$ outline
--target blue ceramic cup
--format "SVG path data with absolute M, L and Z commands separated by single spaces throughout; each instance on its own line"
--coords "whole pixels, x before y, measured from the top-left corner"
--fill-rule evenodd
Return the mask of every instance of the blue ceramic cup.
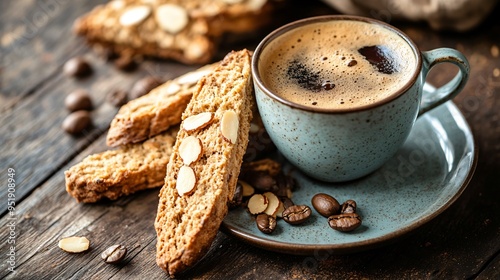
M 281 27 L 271 33 L 261 41 L 254 53 L 252 63 L 252 71 L 257 105 L 266 129 L 277 148 L 292 164 L 310 176 L 323 181 L 334 182 L 348 181 L 362 177 L 376 170 L 392 157 L 404 143 L 418 117 L 428 111 L 451 99 L 461 91 L 466 83 L 469 75 L 469 65 L 466 58 L 459 52 L 453 49 L 443 48 L 421 52 L 408 36 L 388 24 L 372 19 L 353 16 L 321 16 L 297 21 Z M 381 89 L 386 95 L 365 99 L 365 103 L 350 106 L 325 108 L 291 99 L 286 89 L 272 88 L 269 81 L 273 81 L 283 75 L 290 75 L 292 83 L 297 83 L 298 87 L 309 88 L 324 95 L 333 94 L 343 86 L 336 83 L 335 75 L 330 73 L 333 78 L 326 81 L 318 82 L 318 72 L 310 66 L 304 66 L 309 58 L 319 54 L 314 51 L 304 51 L 299 55 L 305 59 L 304 65 L 294 60 L 281 66 L 282 71 L 273 70 L 274 59 L 280 60 L 278 51 L 282 43 L 284 48 L 292 48 L 305 43 L 298 37 L 288 38 L 288 34 L 304 32 L 316 32 L 323 37 L 338 35 L 320 27 L 338 23 L 338 21 L 347 22 L 366 23 L 371 26 L 358 37 L 378 39 L 380 35 L 379 31 L 371 32 L 371 29 L 384 30 L 397 37 L 403 42 L 400 46 L 409 50 L 401 60 L 411 63 L 405 70 L 405 78 L 388 89 Z M 431 93 L 422 91 L 426 77 L 433 65 L 446 62 L 458 66 L 459 71 L 456 76 L 446 84 Z M 334 43 L 330 44 L 320 43 L 319 49 L 332 56 L 326 55 L 322 60 L 329 62 L 334 55 L 339 54 Z M 371 63 L 374 68 L 383 72 L 384 68 L 378 68 L 377 62 L 362 62 L 358 57 L 357 62 L 360 67 L 362 63 Z M 353 57 L 347 56 L 341 58 L 349 67 L 355 62 L 347 62 Z M 352 75 L 352 83 L 360 83 L 365 80 Z M 290 44 L 290 40 L 296 40 L 297 44 Z M 320 28 L 304 28 L 313 25 Z M 315 87 L 314 83 L 318 83 L 319 88 Z M 381 43 L 387 39 L 382 37 Z M 351 94 L 347 91 L 342 94 Z

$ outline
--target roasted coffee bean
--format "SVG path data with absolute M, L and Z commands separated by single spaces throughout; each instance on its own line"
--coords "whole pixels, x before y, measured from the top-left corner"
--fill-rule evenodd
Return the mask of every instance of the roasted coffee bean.
M 89 112 L 84 110 L 80 110 L 72 113 L 68 115 L 65 119 L 62 124 L 62 128 L 67 132 L 71 134 L 78 134 L 80 133 L 91 124 L 91 117 Z
M 100 54 L 101 54 L 104 59 L 108 62 L 115 60 L 119 58 L 119 56 L 116 52 L 109 48 L 106 48 L 102 50 Z
M 273 177 L 278 175 L 281 171 L 281 164 L 278 162 L 274 160 L 267 158 L 250 162 L 246 162 L 242 164 L 241 171 L 240 175 L 244 177 L 247 176 L 252 176 L 254 173 L 251 172 L 257 172 L 264 171 L 266 172 Z
M 153 77 L 146 77 L 137 81 L 133 86 L 130 92 L 130 100 L 138 98 L 146 94 L 161 84 L 161 82 L 157 79 Z
M 261 124 L 258 125 L 253 123 L 252 122 L 250 130 L 248 146 L 245 153 L 244 158 L 244 162 L 252 162 L 252 161 L 266 156 L 275 151 L 276 147 L 270 138 L 267 132 Z
M 289 197 L 285 196 L 281 196 L 279 197 L 282 203 L 283 203 L 284 209 L 286 209 L 294 205 L 295 205 L 291 199 Z
M 339 231 L 346 232 L 352 231 L 357 228 L 361 225 L 361 218 L 358 214 L 354 213 L 347 213 L 343 214 L 333 215 L 328 218 L 328 223 L 330 227 L 334 229 Z
M 304 222 L 309 218 L 311 214 L 311 210 L 309 206 L 305 205 L 294 205 L 285 209 L 282 214 L 283 220 L 290 224 L 299 224 Z
M 232 209 L 237 207 L 241 205 L 243 200 L 243 187 L 241 183 L 239 181 L 236 186 L 235 192 L 232 199 L 229 203 L 229 208 Z
M 108 248 L 101 254 L 101 258 L 107 263 L 112 264 L 116 264 L 123 260 L 125 257 L 127 253 L 127 248 L 121 245 L 113 245 Z
M 128 102 L 127 92 L 123 90 L 118 89 L 111 92 L 107 95 L 106 101 L 116 107 L 120 107 Z
M 274 217 L 264 213 L 257 215 L 256 220 L 255 219 L 258 228 L 261 232 L 269 234 L 273 232 L 275 230 L 276 226 L 276 220 Z
M 294 188 L 295 188 L 295 182 L 294 178 L 288 175 L 284 175 L 281 171 L 276 177 L 276 181 L 277 187 L 276 195 L 290 197 Z
M 277 190 L 278 186 L 277 187 L 276 181 L 268 172 L 264 171 L 250 171 L 246 173 L 244 177 L 246 182 L 247 182 L 257 190 L 264 192 L 269 191 L 273 191 Z
M 63 71 L 66 75 L 76 77 L 82 77 L 87 76 L 92 73 L 92 69 L 90 65 L 86 60 L 81 57 L 74 57 L 66 62 L 63 67 Z
M 64 103 L 65 103 L 65 107 L 70 111 L 72 112 L 80 110 L 90 110 L 92 107 L 92 101 L 87 91 L 82 89 L 77 89 L 66 96 Z
M 319 194 L 314 195 L 311 201 L 314 208 L 319 214 L 325 217 L 329 217 L 331 216 L 339 213 L 341 207 L 338 201 L 333 197 L 327 194 L 323 193 L 319 193 Z
M 129 56 L 120 56 L 119 58 L 114 61 L 114 66 L 120 70 L 127 72 L 130 72 L 138 68 L 138 64 L 134 59 Z
M 353 200 L 348 200 L 344 202 L 341 207 L 341 213 L 355 213 L 356 211 L 357 206 L 355 201 Z

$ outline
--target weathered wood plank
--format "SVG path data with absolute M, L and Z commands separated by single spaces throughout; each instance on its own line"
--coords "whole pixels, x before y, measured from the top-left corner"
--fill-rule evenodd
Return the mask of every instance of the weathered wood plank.
M 7 23 L 3 28 L 9 32 L 4 36 L 11 38 L 2 43 L 6 71 L 2 72 L 0 112 L 0 169 L 14 168 L 17 173 L 17 183 L 16 196 L 21 199 L 52 174 L 63 164 L 69 160 L 96 137 L 104 133 L 116 110 L 104 102 L 106 94 L 117 88 L 128 90 L 135 80 L 147 75 L 154 75 L 166 80 L 196 68 L 169 61 L 157 61 L 150 59 L 141 64 L 139 69 L 132 73 L 123 73 L 114 68 L 113 63 L 107 63 L 84 45 L 82 38 L 77 38 L 71 32 L 72 23 L 77 16 L 91 9 L 97 1 L 70 4 L 63 0 L 53 0 L 45 2 L 21 1 L 19 6 L 14 7 L 12 2 L 6 2 L 2 21 Z M 63 106 L 65 95 L 77 88 L 87 89 L 91 94 L 95 107 L 93 113 L 94 127 L 77 137 L 68 136 L 59 127 L 68 113 Z M 90 77 L 80 80 L 64 76 L 61 72 L 64 62 L 76 55 L 87 57 L 95 72 Z M 39 18 L 40 22 L 29 31 L 31 17 Z M 5 213 L 6 201 L 0 201 L 0 213 Z M 223 57 L 231 47 L 220 51 L 216 59 Z M 4 196 L 7 190 L 2 188 L 0 192 L 0 196 Z M 7 10 L 16 10 L 11 15 Z M 45 11 L 50 5 L 51 11 Z
M 155 265 L 155 243 L 156 237 L 153 226 L 156 210 L 158 189 L 145 191 L 116 201 L 96 204 L 78 204 L 65 192 L 63 170 L 89 154 L 104 150 L 104 136 L 99 139 L 32 193 L 16 209 L 16 274 L 8 274 L 6 261 L 0 264 L 0 278 L 5 276 L 26 279 L 44 278 L 73 279 L 89 278 L 106 279 L 166 278 L 164 272 Z M 239 278 L 250 279 L 264 275 L 277 279 L 306 279 L 313 275 L 322 278 L 390 278 L 397 275 L 403 278 L 466 278 L 479 274 L 488 261 L 498 255 L 499 241 L 497 234 L 491 227 L 496 225 L 493 217 L 486 211 L 483 216 L 471 215 L 469 209 L 478 209 L 486 200 L 474 200 L 476 195 L 474 187 L 486 183 L 481 180 L 475 180 L 468 191 L 448 211 L 404 239 L 376 250 L 354 254 L 338 256 L 323 253 L 311 256 L 295 256 L 263 251 L 220 233 L 207 256 L 183 277 L 201 279 Z M 58 239 L 70 235 L 83 235 L 91 240 L 91 251 L 81 254 L 67 254 L 57 247 Z M 130 251 L 124 263 L 114 266 L 103 263 L 99 256 L 105 248 L 116 243 L 126 244 Z M 483 195 L 493 203 L 497 189 L 483 189 Z M 0 252 L 9 252 L 6 236 L 0 239 Z M 6 228 L 8 224 L 7 215 L 0 220 L 0 228 Z
M 169 78 L 188 71 L 189 67 L 169 62 L 149 60 L 143 63 L 138 71 L 128 74 L 121 73 L 97 57 L 69 32 L 69 22 L 99 1 L 71 2 L 59 0 L 64 11 L 47 21 L 21 48 L 15 57 L 19 62 L 11 71 L 2 68 L 0 89 L 0 181 L 6 182 L 6 169 L 12 166 L 16 171 L 16 203 L 15 220 L 9 220 L 9 212 L 0 219 L 0 251 L 3 257 L 0 263 L 0 278 L 19 279 L 162 279 L 169 278 L 155 265 L 155 247 L 156 237 L 153 226 L 156 208 L 158 190 L 149 190 L 117 201 L 88 205 L 77 204 L 65 191 L 63 171 L 89 154 L 105 149 L 104 132 L 116 109 L 104 103 L 105 94 L 117 86 L 127 88 L 140 77 L 151 74 Z M 426 27 L 417 25 L 401 25 L 423 50 L 443 46 L 458 48 L 466 54 L 472 65 L 471 79 L 463 94 L 454 99 L 471 125 L 478 144 L 480 161 L 475 175 L 469 186 L 455 204 L 438 217 L 403 239 L 377 249 L 349 255 L 318 254 L 311 256 L 295 256 L 270 252 L 249 246 L 223 233 L 219 233 L 209 253 L 199 264 L 185 274 L 183 278 L 202 279 L 312 279 L 348 279 L 352 278 L 395 279 L 467 279 L 471 278 L 496 279 L 499 273 L 500 233 L 499 183 L 500 157 L 499 135 L 500 77 L 494 75 L 494 70 L 499 68 L 500 58 L 492 56 L 491 49 L 494 44 L 499 47 L 500 29 L 495 15 L 476 32 L 461 34 L 430 32 Z M 89 89 L 95 102 L 95 127 L 82 137 L 76 138 L 67 135 L 58 128 L 67 113 L 62 105 L 66 93 L 78 87 Z M 39 11 L 40 2 L 30 1 L 2 2 L 0 25 L 3 30 L 9 30 Z M 65 77 L 59 72 L 65 60 L 77 54 L 88 56 L 97 71 L 89 79 L 78 81 Z M 61 237 L 74 234 L 87 236 L 91 241 L 91 249 L 88 253 L 74 255 L 63 252 L 56 245 Z M 104 264 L 99 256 L 106 247 L 119 242 L 129 247 L 129 255 L 121 265 Z M 16 274 L 10 274 L 7 255 L 10 251 L 9 224 L 15 221 Z M 258 40 L 241 44 L 224 46 L 218 54 L 218 58 L 231 49 L 255 45 Z M 446 81 L 450 75 L 447 71 L 434 71 L 432 81 L 438 83 Z M 0 188 L 0 204 L 5 211 L 7 202 L 7 188 Z M 314 14 L 332 12 L 322 4 L 313 3 Z M 311 11 L 300 5 L 301 15 L 311 15 Z
M 76 2 L 64 0 L 53 0 L 43 1 L 26 0 L 22 1 L 3 1 L 0 20 L 2 28 L 1 55 L 0 65 L 2 70 L 0 113 L 6 110 L 34 91 L 53 75 L 57 72 L 61 65 L 70 57 L 81 51 L 84 47 L 80 40 L 76 41 L 71 29 L 74 19 L 102 1 L 88 1 Z
M 20 199 L 45 180 L 63 164 L 69 160 L 98 136 L 105 133 L 110 122 L 118 110 L 105 101 L 107 94 L 116 89 L 129 90 L 135 81 L 147 75 L 153 75 L 165 79 L 169 79 L 191 70 L 194 66 L 183 66 L 172 62 L 166 63 L 150 60 L 143 63 L 138 70 L 132 73 L 123 73 L 115 69 L 113 65 L 105 62 L 87 49 L 86 53 L 82 52 L 77 54 L 85 56 L 94 67 L 94 74 L 85 80 L 78 80 L 67 77 L 59 72 L 30 95 L 23 98 L 22 102 L 8 112 L 0 113 L 1 124 L 0 131 L 0 169 L 15 168 L 17 175 L 17 185 L 16 194 Z M 94 125 L 82 134 L 76 137 L 67 134 L 60 127 L 63 120 L 69 113 L 64 106 L 64 98 L 72 91 L 82 87 L 90 92 L 94 105 L 92 116 Z M 6 210 L 5 201 L 0 201 L 0 214 Z M 7 189 L 1 188 L 0 196 L 5 196 Z M 76 48 L 78 42 L 72 42 Z

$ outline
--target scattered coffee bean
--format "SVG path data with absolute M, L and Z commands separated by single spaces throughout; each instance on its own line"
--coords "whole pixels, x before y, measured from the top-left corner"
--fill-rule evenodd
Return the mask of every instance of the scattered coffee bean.
M 323 193 L 319 193 L 319 194 L 314 195 L 311 201 L 314 208 L 319 214 L 325 217 L 329 217 L 331 216 L 339 213 L 341 207 L 338 201 L 333 197 L 327 194 Z
M 87 76 L 92 73 L 92 69 L 90 65 L 84 58 L 80 57 L 74 57 L 66 62 L 63 67 L 63 70 L 66 75 L 74 77 L 82 77 Z
M 132 58 L 129 56 L 124 56 L 126 55 L 122 56 L 121 56 L 117 59 L 114 62 L 115 67 L 116 67 L 120 70 L 127 72 L 130 72 L 134 70 L 138 67 L 138 63 Z
M 281 171 L 276 177 L 276 182 L 277 186 L 276 195 L 281 196 L 291 197 L 293 190 L 295 187 L 295 181 L 292 176 L 286 175 L 284 175 Z
M 244 162 L 251 162 L 264 156 L 268 155 L 276 150 L 276 147 L 267 132 L 264 128 L 262 124 L 258 125 L 252 122 L 250 130 L 248 146 L 245 153 L 244 158 Z
M 276 176 L 281 172 L 282 172 L 280 163 L 274 160 L 267 158 L 263 159 L 262 159 L 250 162 L 244 162 L 241 167 L 241 171 L 240 175 L 244 177 L 247 176 L 251 176 L 253 173 L 250 172 L 255 172 L 262 171 L 267 173 L 272 176 Z
M 90 110 L 92 107 L 92 102 L 90 96 L 86 90 L 81 89 L 77 89 L 66 96 L 65 101 L 65 105 L 68 110 L 72 112 L 80 110 Z
M 356 211 L 357 206 L 355 201 L 353 200 L 346 200 L 342 205 L 341 209 L 341 213 L 355 213 Z
M 106 101 L 116 107 L 120 107 L 127 103 L 128 99 L 127 92 L 123 90 L 118 89 L 111 92 L 107 95 Z
M 67 132 L 71 134 L 76 134 L 80 133 L 91 124 L 91 117 L 89 112 L 84 110 L 80 110 L 72 113 L 67 116 L 64 120 L 62 124 L 62 128 Z
M 289 197 L 285 196 L 281 196 L 279 197 L 284 207 L 284 209 L 286 209 L 294 205 L 295 205 L 291 199 Z
M 245 176 L 246 182 L 247 182 L 257 190 L 263 192 L 276 190 L 278 186 L 277 187 L 276 180 L 268 173 L 270 172 L 262 171 L 253 171 L 253 170 L 246 173 Z
M 285 209 L 282 214 L 283 218 L 287 223 L 292 224 L 299 224 L 304 222 L 309 218 L 311 214 L 311 210 L 309 206 L 305 205 L 294 205 Z
M 237 207 L 241 205 L 243 200 L 243 186 L 239 181 L 236 186 L 235 192 L 232 199 L 229 203 L 229 208 L 232 209 Z
M 116 264 L 123 260 L 125 257 L 127 253 L 127 248 L 121 245 L 113 245 L 108 248 L 101 254 L 101 258 L 107 263 L 112 264 Z
M 275 230 L 276 226 L 276 221 L 275 217 L 272 216 L 264 213 L 257 215 L 255 220 L 258 228 L 261 232 L 269 234 L 273 232 Z
M 111 49 L 110 48 L 106 48 L 102 50 L 101 54 L 103 57 L 107 62 L 115 60 L 115 59 L 119 58 L 119 55 Z
M 130 100 L 138 98 L 146 94 L 153 89 L 161 84 L 161 82 L 157 79 L 153 77 L 146 77 L 137 81 L 133 86 L 130 92 Z
M 330 227 L 334 229 L 339 231 L 346 232 L 352 231 L 357 228 L 361 225 L 361 218 L 358 214 L 354 213 L 347 213 L 343 214 L 333 215 L 328 218 L 328 223 Z

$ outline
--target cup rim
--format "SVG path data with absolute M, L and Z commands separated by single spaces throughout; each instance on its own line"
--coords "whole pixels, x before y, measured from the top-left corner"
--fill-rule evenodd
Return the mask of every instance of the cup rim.
M 273 99 L 288 106 L 305 111 L 327 113 L 348 113 L 362 111 L 374 108 L 390 102 L 402 96 L 407 90 L 413 86 L 420 75 L 422 67 L 422 58 L 421 53 L 416 45 L 407 35 L 397 28 L 385 22 L 371 18 L 361 16 L 345 15 L 325 15 L 306 18 L 291 22 L 276 29 L 267 35 L 257 46 L 253 53 L 251 64 L 253 79 L 259 88 L 267 95 Z M 267 45 L 274 39 L 289 31 L 307 24 L 321 22 L 332 21 L 347 20 L 364 22 L 379 25 L 387 29 L 392 31 L 401 37 L 411 48 L 416 58 L 416 67 L 414 72 L 406 84 L 388 96 L 373 103 L 351 108 L 316 108 L 296 103 L 281 97 L 270 90 L 263 84 L 258 68 L 258 58 Z

